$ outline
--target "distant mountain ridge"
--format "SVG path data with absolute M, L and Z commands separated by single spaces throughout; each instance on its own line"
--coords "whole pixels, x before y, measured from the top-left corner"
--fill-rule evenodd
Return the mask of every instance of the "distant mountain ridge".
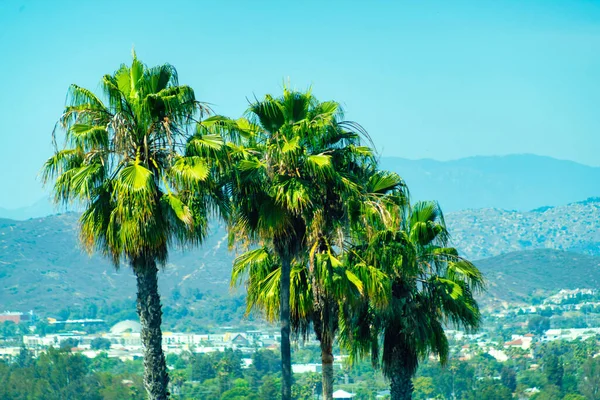
M 492 209 L 462 211 L 446 215 L 455 245 L 484 271 L 493 284 L 490 288 L 490 295 L 503 301 L 521 301 L 536 285 L 545 290 L 560 289 L 566 287 L 596 287 L 600 280 L 600 203 L 597 198 L 586 201 L 529 212 L 515 212 Z M 135 298 L 135 280 L 128 266 L 123 266 L 119 272 L 106 260 L 97 255 L 89 257 L 78 244 L 78 214 L 68 213 L 49 217 L 19 221 L 0 219 L 0 310 L 9 309 L 22 311 L 32 309 L 37 312 L 55 312 L 67 305 L 78 306 L 86 304 Z M 171 294 L 176 290 L 182 294 L 199 293 L 222 298 L 230 293 L 229 281 L 234 254 L 227 251 L 225 230 L 220 226 L 215 224 L 203 247 L 184 252 L 172 250 L 167 268 L 160 272 L 159 286 L 166 305 L 172 304 Z
M 386 157 L 381 158 L 381 167 L 398 173 L 408 182 L 413 199 L 420 200 L 438 200 L 446 212 L 480 208 L 493 208 L 526 211 L 543 206 L 557 206 L 600 195 L 600 167 L 593 167 L 548 157 L 524 154 L 503 156 L 479 156 L 450 161 L 437 161 L 428 159 L 412 160 L 402 158 Z M 56 209 L 50 202 L 49 198 L 43 198 L 31 206 L 10 210 L 0 208 L 0 217 L 21 220 L 46 216 L 55 213 Z
M 47 197 L 43 197 L 30 205 L 12 209 L 8 209 L 0 207 L 0 218 L 16 220 L 26 220 L 32 218 L 37 218 L 55 214 L 57 213 L 56 208 Z
M 600 195 L 600 167 L 593 167 L 554 158 L 527 154 L 500 156 L 479 156 L 450 161 L 437 161 L 428 159 L 416 160 L 387 157 L 381 158 L 381 167 L 399 173 L 406 181 L 414 199 L 439 201 L 443 209 L 447 212 L 469 209 L 490 208 L 525 211 L 544 206 L 557 206 Z

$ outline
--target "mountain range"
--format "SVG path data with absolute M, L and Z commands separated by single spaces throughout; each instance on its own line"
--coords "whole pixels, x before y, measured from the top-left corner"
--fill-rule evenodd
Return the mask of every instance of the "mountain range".
M 595 196 L 600 196 L 600 168 L 528 154 L 500 157 L 476 157 L 447 162 L 382 158 L 381 167 L 400 173 L 408 183 L 413 199 L 437 199 L 445 211 L 454 246 L 481 268 L 488 278 L 489 290 L 484 298 L 512 302 L 522 302 L 536 289 L 548 291 L 578 287 L 597 287 L 600 280 L 600 199 Z M 47 200 L 41 200 L 32 206 L 10 211 L 0 209 L 0 308 L 24 311 L 32 309 L 39 313 L 52 313 L 67 305 L 75 307 L 108 301 L 133 300 L 135 296 L 135 280 L 127 265 L 118 270 L 99 255 L 88 256 L 77 242 L 77 213 L 68 213 L 44 216 L 55 211 Z M 239 296 L 228 288 L 233 256 L 227 249 L 225 231 L 219 224 L 213 224 L 210 235 L 200 249 L 172 250 L 168 264 L 160 273 L 160 289 L 166 304 L 175 306 L 176 300 L 180 295 L 202 299 L 224 299 Z
M 382 168 L 399 173 L 406 181 L 414 199 L 423 200 L 437 200 L 446 212 L 468 209 L 487 208 L 526 211 L 543 206 L 557 206 L 600 195 L 600 168 L 542 156 L 524 154 L 492 157 L 478 156 L 451 161 L 419 160 L 411 160 L 399 158 L 381 158 L 380 163 Z
M 462 211 L 446 215 L 456 246 L 480 267 L 490 281 L 488 296 L 498 301 L 523 302 L 536 288 L 546 291 L 580 287 L 597 287 L 600 282 L 600 253 L 597 248 L 600 240 L 600 201 L 591 199 L 568 205 L 523 213 L 503 211 L 494 209 Z M 88 256 L 78 244 L 78 214 L 68 213 L 23 221 L 0 219 L 0 310 L 8 309 L 25 311 L 31 309 L 39 313 L 52 313 L 66 305 L 77 307 L 90 303 L 135 299 L 135 279 L 126 265 L 117 270 L 105 259 L 97 255 Z M 227 250 L 225 230 L 215 223 L 204 245 L 200 249 L 172 250 L 168 264 L 160 273 L 159 286 L 167 305 L 173 303 L 174 292 L 188 296 L 193 293 L 224 298 L 230 296 L 229 279 L 234 255 Z
M 479 156 L 450 161 L 438 161 L 426 159 L 414 160 L 384 156 L 380 161 L 381 168 L 399 173 L 406 180 L 414 200 L 438 200 L 446 212 L 480 208 L 495 208 L 509 210 L 527 211 L 542 206 L 557 206 L 600 195 L 600 168 L 583 165 L 574 162 L 527 154 L 491 157 Z M 41 217 L 55 213 L 56 209 L 46 197 L 39 200 L 31 206 L 10 210 L 0 208 L 0 217 L 19 220 Z

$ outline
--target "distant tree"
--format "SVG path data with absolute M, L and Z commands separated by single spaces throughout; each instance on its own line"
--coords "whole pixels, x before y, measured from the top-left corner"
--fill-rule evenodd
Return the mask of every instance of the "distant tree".
M 522 371 L 519 375 L 519 382 L 523 384 L 527 388 L 531 388 L 535 387 L 539 388 L 543 386 L 547 383 L 545 378 L 543 374 L 538 371 L 528 370 Z
M 215 378 L 216 376 L 215 366 L 213 364 L 211 356 L 206 354 L 198 353 L 193 356 L 191 363 L 191 380 L 196 381 L 201 383 L 206 380 Z
M 535 315 L 531 317 L 528 321 L 528 329 L 533 332 L 537 334 L 542 335 L 546 330 L 550 329 L 550 318 Z
M 97 318 L 98 312 L 98 306 L 94 303 L 88 303 L 85 308 L 83 315 L 84 318 L 94 319 Z
M 500 384 L 494 383 L 488 383 L 482 388 L 478 389 L 476 397 L 479 400 L 512 400 L 512 394 L 510 390 L 505 386 Z
M 515 392 L 517 385 L 517 379 L 515 370 L 513 368 L 507 367 L 506 366 L 502 368 L 501 375 L 501 380 L 502 384 L 508 388 L 511 392 Z
M 555 354 L 549 354 L 545 356 L 544 355 L 543 364 L 544 373 L 548 381 L 552 385 L 554 385 L 560 389 L 562 387 L 564 372 L 564 368 L 561 360 Z
M 272 400 L 278 398 L 279 394 L 281 390 L 279 380 L 272 375 L 267 375 L 264 379 L 262 384 L 259 389 L 258 396 L 259 400 Z
M 589 358 L 583 365 L 582 372 L 579 389 L 582 394 L 589 400 L 600 400 L 600 358 Z
M 27 349 L 23 344 L 18 355 L 15 361 L 16 365 L 21 368 L 28 368 L 33 362 L 33 356 L 32 352 Z
M 18 327 L 16 323 L 12 321 L 6 321 L 1 324 L 0 329 L 0 335 L 4 338 L 11 338 L 17 335 L 18 329 Z
M 90 344 L 91 349 L 94 350 L 109 350 L 111 346 L 111 341 L 105 338 L 99 337 L 94 339 L 93 339 Z
M 413 382 L 414 388 L 414 400 L 426 400 L 432 397 L 432 395 L 435 391 L 435 387 L 433 383 L 433 379 L 430 377 L 416 377 Z
M 68 338 L 61 341 L 60 342 L 60 349 L 62 350 L 71 351 L 71 349 L 78 346 L 79 342 L 77 339 L 72 338 Z
M 71 309 L 67 307 L 62 309 L 58 312 L 58 318 L 63 321 L 68 320 L 71 314 Z
M 259 349 L 252 354 L 252 367 L 256 369 L 261 375 L 276 373 L 280 368 L 281 362 L 280 358 L 277 353 L 270 350 L 264 349 Z
M 538 393 L 534 394 L 531 398 L 531 400 L 562 400 L 562 394 L 560 389 L 555 385 L 547 385 Z
M 225 349 L 224 353 L 219 353 L 218 361 L 215 366 L 215 369 L 219 383 L 220 393 L 223 393 L 231 388 L 232 382 L 243 377 L 241 366 L 241 353 L 237 351 L 233 351 L 232 349 Z
M 562 400 L 586 400 L 586 397 L 582 395 L 574 393 L 569 393 L 565 395 Z

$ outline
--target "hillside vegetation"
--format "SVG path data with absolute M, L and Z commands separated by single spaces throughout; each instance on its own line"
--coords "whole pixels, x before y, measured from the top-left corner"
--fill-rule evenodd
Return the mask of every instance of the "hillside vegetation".
M 447 214 L 447 220 L 454 244 L 470 259 L 481 259 L 515 251 L 547 248 L 600 256 L 600 199 L 593 198 L 585 201 L 557 207 L 546 207 L 527 212 L 509 211 L 494 209 L 466 210 Z
M 490 283 L 488 297 L 499 301 L 522 302 L 537 289 L 548 291 L 564 288 L 597 287 L 600 282 L 600 254 L 600 203 L 591 200 L 570 205 L 523 213 L 490 209 L 461 211 L 447 215 L 455 244 L 469 257 L 480 260 L 476 263 L 487 276 Z M 0 309 L 23 310 L 31 309 L 43 313 L 51 313 L 67 306 L 82 307 L 91 302 L 98 304 L 117 301 L 132 301 L 135 297 L 135 280 L 127 266 L 117 271 L 104 259 L 97 255 L 91 257 L 81 250 L 77 240 L 77 215 L 72 213 L 24 221 L 0 220 L 0 279 L 2 283 L 0 294 Z M 224 322 L 234 322 L 242 316 L 244 303 L 241 293 L 232 293 L 229 288 L 229 279 L 234 255 L 227 251 L 225 231 L 218 226 L 213 226 L 212 233 L 202 248 L 185 252 L 173 251 L 159 282 L 168 309 L 185 307 L 191 311 L 198 310 L 207 321 L 219 317 Z M 524 251 L 549 248 L 555 250 Z
M 544 297 L 560 289 L 590 288 L 595 289 L 600 286 L 600 257 L 562 251 L 546 249 L 519 251 L 477 261 L 477 266 L 485 274 L 488 284 L 487 293 L 481 295 L 480 299 L 485 305 L 494 302 L 504 302 L 522 304 L 531 304 L 533 297 Z
M 60 309 L 66 307 L 80 308 L 91 302 L 98 304 L 110 302 L 130 300 L 133 306 L 136 293 L 135 278 L 127 265 L 117 271 L 106 259 L 98 255 L 90 256 L 81 249 L 78 241 L 77 214 L 70 213 L 25 221 L 0 220 L 0 279 L 2 286 L 0 293 L 0 310 L 33 310 L 43 313 L 55 313 Z M 229 290 L 229 280 L 233 256 L 227 249 L 223 230 L 217 228 L 202 248 L 187 252 L 173 251 L 168 264 L 160 273 L 159 285 L 167 305 L 173 306 L 183 301 L 192 307 L 202 308 L 208 313 L 207 302 L 211 303 L 210 310 L 219 307 L 219 299 L 231 297 L 237 307 L 241 307 L 245 302 Z M 230 304 L 225 305 L 229 308 L 235 307 Z

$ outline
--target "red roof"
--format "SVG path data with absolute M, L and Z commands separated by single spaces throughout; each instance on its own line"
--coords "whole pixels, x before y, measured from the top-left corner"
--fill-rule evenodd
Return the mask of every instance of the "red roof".
M 520 339 L 518 339 L 513 341 L 507 342 L 506 341 L 505 346 L 519 346 L 523 345 L 523 341 Z

